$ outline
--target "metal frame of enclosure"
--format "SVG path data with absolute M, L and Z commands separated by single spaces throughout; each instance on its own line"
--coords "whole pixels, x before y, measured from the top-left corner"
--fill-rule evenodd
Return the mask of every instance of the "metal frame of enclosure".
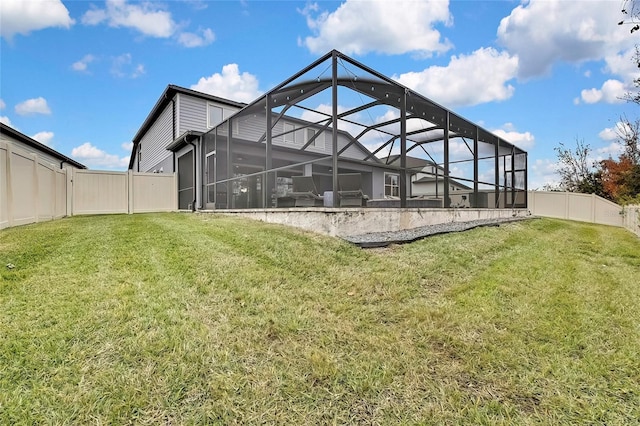
M 279 206 L 277 201 L 278 185 L 287 176 L 315 173 L 324 178 L 324 190 L 331 190 L 334 198 L 338 196 L 338 175 L 344 172 L 362 172 L 365 177 L 381 176 L 379 171 L 398 174 L 399 178 L 398 206 L 404 208 L 409 205 L 411 176 L 421 171 L 407 168 L 407 155 L 422 158 L 437 166 L 431 173 L 436 182 L 442 183 L 442 191 L 435 196 L 449 201 L 452 181 L 463 183 L 469 188 L 470 208 L 527 208 L 527 153 L 519 148 L 401 84 L 334 50 L 325 55 L 265 94 L 203 135 L 205 154 L 211 161 L 204 164 L 206 177 L 205 186 L 210 201 L 215 200 L 215 208 L 239 208 L 243 207 L 268 208 Z M 250 181 L 253 189 L 252 203 L 239 206 L 234 200 L 241 182 Z M 280 142 L 294 139 L 292 132 L 306 135 L 297 145 Z M 324 150 L 317 149 L 317 138 L 322 135 Z M 296 127 L 282 123 L 294 120 Z M 251 122 L 252 132 L 243 131 Z M 446 201 L 442 207 L 452 207 Z M 366 189 L 370 189 L 372 184 L 367 182 Z

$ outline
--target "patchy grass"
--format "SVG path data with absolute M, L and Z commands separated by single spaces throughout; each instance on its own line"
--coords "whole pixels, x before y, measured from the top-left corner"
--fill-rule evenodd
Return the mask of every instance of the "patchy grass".
M 157 424 L 257 424 L 341 424 L 448 423 L 517 424 L 563 423 L 629 424 L 640 418 L 640 240 L 622 229 L 545 219 L 434 237 L 408 245 L 365 251 L 338 240 L 257 222 L 209 215 L 153 214 L 146 215 L 79 217 L 0 231 L 0 424 Z

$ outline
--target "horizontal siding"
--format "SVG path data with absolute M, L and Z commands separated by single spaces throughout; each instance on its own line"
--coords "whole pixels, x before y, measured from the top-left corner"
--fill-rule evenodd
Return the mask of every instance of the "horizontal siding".
M 171 155 L 170 151 L 165 149 L 173 140 L 173 107 L 170 102 L 165 109 L 154 123 L 141 139 L 141 159 L 139 171 L 144 172 L 152 171 L 155 166 Z M 165 172 L 173 172 L 173 170 L 165 170 Z
M 266 116 L 265 118 L 265 114 L 239 118 L 239 131 L 238 135 L 241 139 L 253 141 L 257 141 L 262 137 L 265 132 L 266 126 Z M 330 155 L 332 154 L 332 129 L 327 129 L 320 135 L 316 141 L 318 146 L 311 146 L 307 147 L 306 151 Z M 301 148 L 308 140 L 305 129 L 296 130 L 296 136 L 295 143 L 289 142 L 285 142 L 283 136 L 278 136 L 273 139 L 273 144 L 277 146 L 281 146 L 293 148 Z M 364 151 L 358 146 L 354 144 L 349 147 L 341 156 L 346 158 L 363 159 L 369 153 Z M 282 119 L 277 122 L 272 132 L 274 136 L 284 133 L 284 123 L 292 124 L 298 129 L 302 127 L 298 122 Z M 344 133 L 338 133 L 338 143 L 339 149 L 342 149 L 350 140 Z
M 188 131 L 199 131 L 204 132 L 208 130 L 207 125 L 207 101 L 205 100 L 192 97 L 181 94 L 179 96 L 179 127 L 178 136 Z
M 178 136 L 188 131 L 196 131 L 205 132 L 209 130 L 207 126 L 208 106 L 210 104 L 217 106 L 223 109 L 223 117 L 227 118 L 237 112 L 239 109 L 213 102 L 182 94 L 178 96 L 179 102 L 179 127 Z

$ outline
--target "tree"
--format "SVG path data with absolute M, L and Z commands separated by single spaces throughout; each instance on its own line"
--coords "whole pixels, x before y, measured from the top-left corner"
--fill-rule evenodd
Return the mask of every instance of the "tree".
M 623 15 L 623 19 L 617 25 L 631 25 L 630 33 L 640 30 L 640 5 L 638 0 L 623 0 L 622 4 L 621 11 Z
M 622 204 L 637 198 L 640 193 L 640 118 L 632 122 L 626 116 L 622 116 L 616 129 L 619 141 L 623 148 L 623 151 L 617 160 L 609 159 L 600 162 L 600 168 L 602 175 L 602 181 L 604 192 L 613 200 Z
M 640 119 L 636 119 L 633 123 L 626 116 L 622 116 L 619 123 L 616 127 L 616 131 L 619 141 L 622 145 L 624 150 L 622 155 L 626 157 L 631 161 L 632 165 L 640 165 Z
M 557 152 L 559 167 L 558 172 L 561 178 L 560 185 L 562 189 L 571 192 L 586 192 L 592 189 L 599 187 L 598 178 L 595 173 L 593 161 L 589 158 L 591 151 L 591 147 L 582 140 L 576 139 L 576 145 L 575 149 L 568 148 L 562 143 L 553 149 Z
M 626 157 L 622 156 L 619 160 L 609 159 L 601 161 L 600 166 L 602 170 L 602 183 L 603 189 L 609 196 L 613 200 L 617 201 L 624 197 L 630 196 L 633 189 L 630 184 L 629 179 L 634 167 L 630 160 Z
M 630 25 L 630 34 L 640 30 L 640 0 L 623 0 L 621 10 L 622 16 L 622 20 L 618 22 L 618 25 Z M 633 92 L 629 91 L 623 97 L 623 99 L 640 105 L 640 91 Z M 640 51 L 638 46 L 636 44 L 635 53 L 632 59 L 636 65 L 640 68 Z M 633 79 L 633 84 L 636 89 L 640 89 L 640 78 Z

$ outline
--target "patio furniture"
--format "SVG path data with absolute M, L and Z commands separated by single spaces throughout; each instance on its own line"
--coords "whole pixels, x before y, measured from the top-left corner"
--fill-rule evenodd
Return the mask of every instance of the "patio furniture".
M 306 207 L 323 206 L 323 196 L 319 195 L 314 181 L 313 176 L 292 176 L 293 186 L 293 191 L 288 195 L 295 200 L 295 207 Z
M 368 198 L 362 191 L 362 178 L 360 173 L 350 173 L 346 174 L 338 174 L 338 185 L 339 189 L 338 194 L 340 207 L 354 206 L 361 207 Z

